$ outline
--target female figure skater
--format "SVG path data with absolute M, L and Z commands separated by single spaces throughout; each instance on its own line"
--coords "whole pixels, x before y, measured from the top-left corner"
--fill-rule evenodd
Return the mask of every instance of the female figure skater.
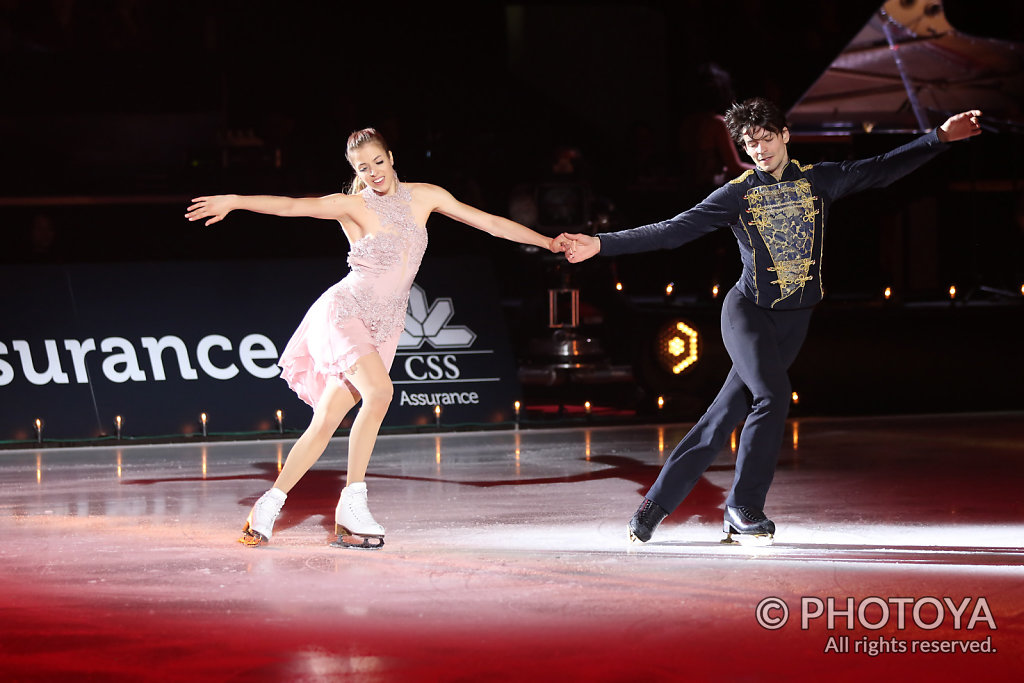
M 191 221 L 206 219 L 205 225 L 212 225 L 236 209 L 287 217 L 299 216 L 338 220 L 351 245 L 348 261 L 351 271 L 312 305 L 284 350 L 278 363 L 289 386 L 315 410 L 311 423 L 292 448 L 273 487 L 253 505 L 239 541 L 253 547 L 271 540 L 274 522 L 290 490 L 321 456 L 342 420 L 360 399 L 362 403 L 352 426 L 348 444 L 347 480 L 336 509 L 337 547 L 382 548 L 385 530 L 369 513 L 364 477 L 381 424 L 394 394 L 389 372 L 404 324 L 409 293 L 427 244 L 426 219 L 435 211 L 498 237 L 561 252 L 555 241 L 514 222 L 461 203 L 441 187 L 423 183 L 401 183 L 396 175 L 393 156 L 382 135 L 370 127 L 350 134 L 345 154 L 356 174 L 349 194 L 332 194 L 321 198 L 221 195 L 195 198 L 185 217 Z

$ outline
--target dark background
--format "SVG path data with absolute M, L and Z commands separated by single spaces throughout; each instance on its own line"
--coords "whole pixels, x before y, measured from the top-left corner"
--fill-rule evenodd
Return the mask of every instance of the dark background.
M 439 183 L 470 204 L 521 220 L 552 234 L 559 231 L 516 203 L 552 179 L 559 152 L 573 159 L 571 181 L 588 190 L 577 228 L 616 229 L 670 217 L 700 198 L 684 180 L 692 162 L 679 131 L 693 108 L 693 73 L 710 61 L 730 72 L 737 99 L 764 94 L 790 108 L 882 4 L 876 0 L 841 2 L 696 2 L 503 3 L 191 2 L 1 0 L 0 5 L 0 92 L 0 229 L 3 263 L 60 263 L 178 260 L 268 259 L 299 258 L 338 254 L 340 273 L 347 246 L 338 228 L 328 222 L 238 214 L 208 230 L 182 219 L 188 197 L 222 192 L 315 195 L 343 190 L 351 175 L 343 151 L 350 130 L 375 125 L 389 138 L 403 179 Z M 992 132 L 955 148 L 891 189 L 845 200 L 834 210 L 826 249 L 829 295 L 819 317 L 839 315 L 853 305 L 879 310 L 881 289 L 893 284 L 900 308 L 885 308 L 891 349 L 899 357 L 936 341 L 912 336 L 920 309 L 945 300 L 951 283 L 971 302 L 995 310 L 984 324 L 998 336 L 1020 330 L 1020 303 L 994 291 L 1021 295 L 1024 222 L 1019 181 L 1021 135 Z M 734 282 L 739 268 L 731 235 L 711 235 L 681 250 L 598 262 L 573 270 L 441 218 L 432 219 L 430 255 L 488 258 L 495 266 L 508 319 L 520 349 L 545 329 L 545 287 L 569 283 L 583 292 L 585 322 L 604 339 L 613 361 L 629 362 L 638 352 L 628 326 L 680 312 L 715 320 L 710 284 Z M 945 0 L 945 13 L 957 30 L 1021 42 L 1024 10 L 1019 2 Z M 828 141 L 795 141 L 790 154 L 804 162 L 878 154 L 906 141 L 899 136 L 861 136 Z M 984 372 L 1022 373 L 1018 356 L 1009 358 L 989 357 Z M 612 294 L 614 281 L 627 283 L 628 298 Z M 660 297 L 666 282 L 675 282 L 676 299 Z M 995 407 L 1021 400 L 1000 393 Z

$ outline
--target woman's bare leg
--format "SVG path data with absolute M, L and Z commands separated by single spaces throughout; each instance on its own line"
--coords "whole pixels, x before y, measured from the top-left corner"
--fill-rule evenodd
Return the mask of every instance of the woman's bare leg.
M 320 458 L 341 422 L 359 399 L 359 395 L 339 379 L 331 377 L 328 381 L 309 426 L 291 449 L 274 486 L 286 494 L 316 462 Z
M 374 352 L 359 359 L 346 374 L 346 378 L 355 388 L 362 399 L 362 404 L 359 409 L 350 431 L 347 470 L 347 484 L 362 482 L 383 420 L 389 407 L 393 394 L 393 386 L 387 370 L 378 354 Z

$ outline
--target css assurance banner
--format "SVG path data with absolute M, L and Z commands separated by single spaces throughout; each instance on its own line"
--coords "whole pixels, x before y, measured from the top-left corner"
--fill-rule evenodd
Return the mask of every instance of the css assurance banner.
M 88 438 L 114 433 L 116 416 L 121 416 L 124 436 L 151 436 L 199 433 L 204 412 L 209 433 L 277 430 L 276 411 L 281 410 L 286 429 L 304 428 L 313 412 L 280 379 L 276 359 L 310 304 L 347 271 L 343 258 L 310 261 L 214 262 L 7 267 L 0 274 L 0 297 L 3 313 L 0 329 L 0 439 L 36 439 L 35 420 L 42 419 L 43 438 Z M 487 265 L 455 259 L 426 259 L 411 296 L 406 329 L 392 371 L 396 394 L 385 425 L 397 426 L 435 423 L 435 406 L 441 406 L 441 424 L 508 421 L 519 392 L 514 361 L 501 313 L 495 284 Z

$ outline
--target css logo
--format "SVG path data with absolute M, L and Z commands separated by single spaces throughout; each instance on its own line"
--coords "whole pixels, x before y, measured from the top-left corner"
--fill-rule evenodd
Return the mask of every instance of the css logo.
M 415 283 L 410 292 L 408 307 L 406 312 L 405 327 L 398 344 L 398 349 L 420 349 L 426 340 L 434 349 L 453 349 L 470 347 L 478 336 L 466 326 L 447 326 L 448 321 L 454 316 L 454 306 L 450 297 L 437 298 L 428 308 L 425 291 Z

